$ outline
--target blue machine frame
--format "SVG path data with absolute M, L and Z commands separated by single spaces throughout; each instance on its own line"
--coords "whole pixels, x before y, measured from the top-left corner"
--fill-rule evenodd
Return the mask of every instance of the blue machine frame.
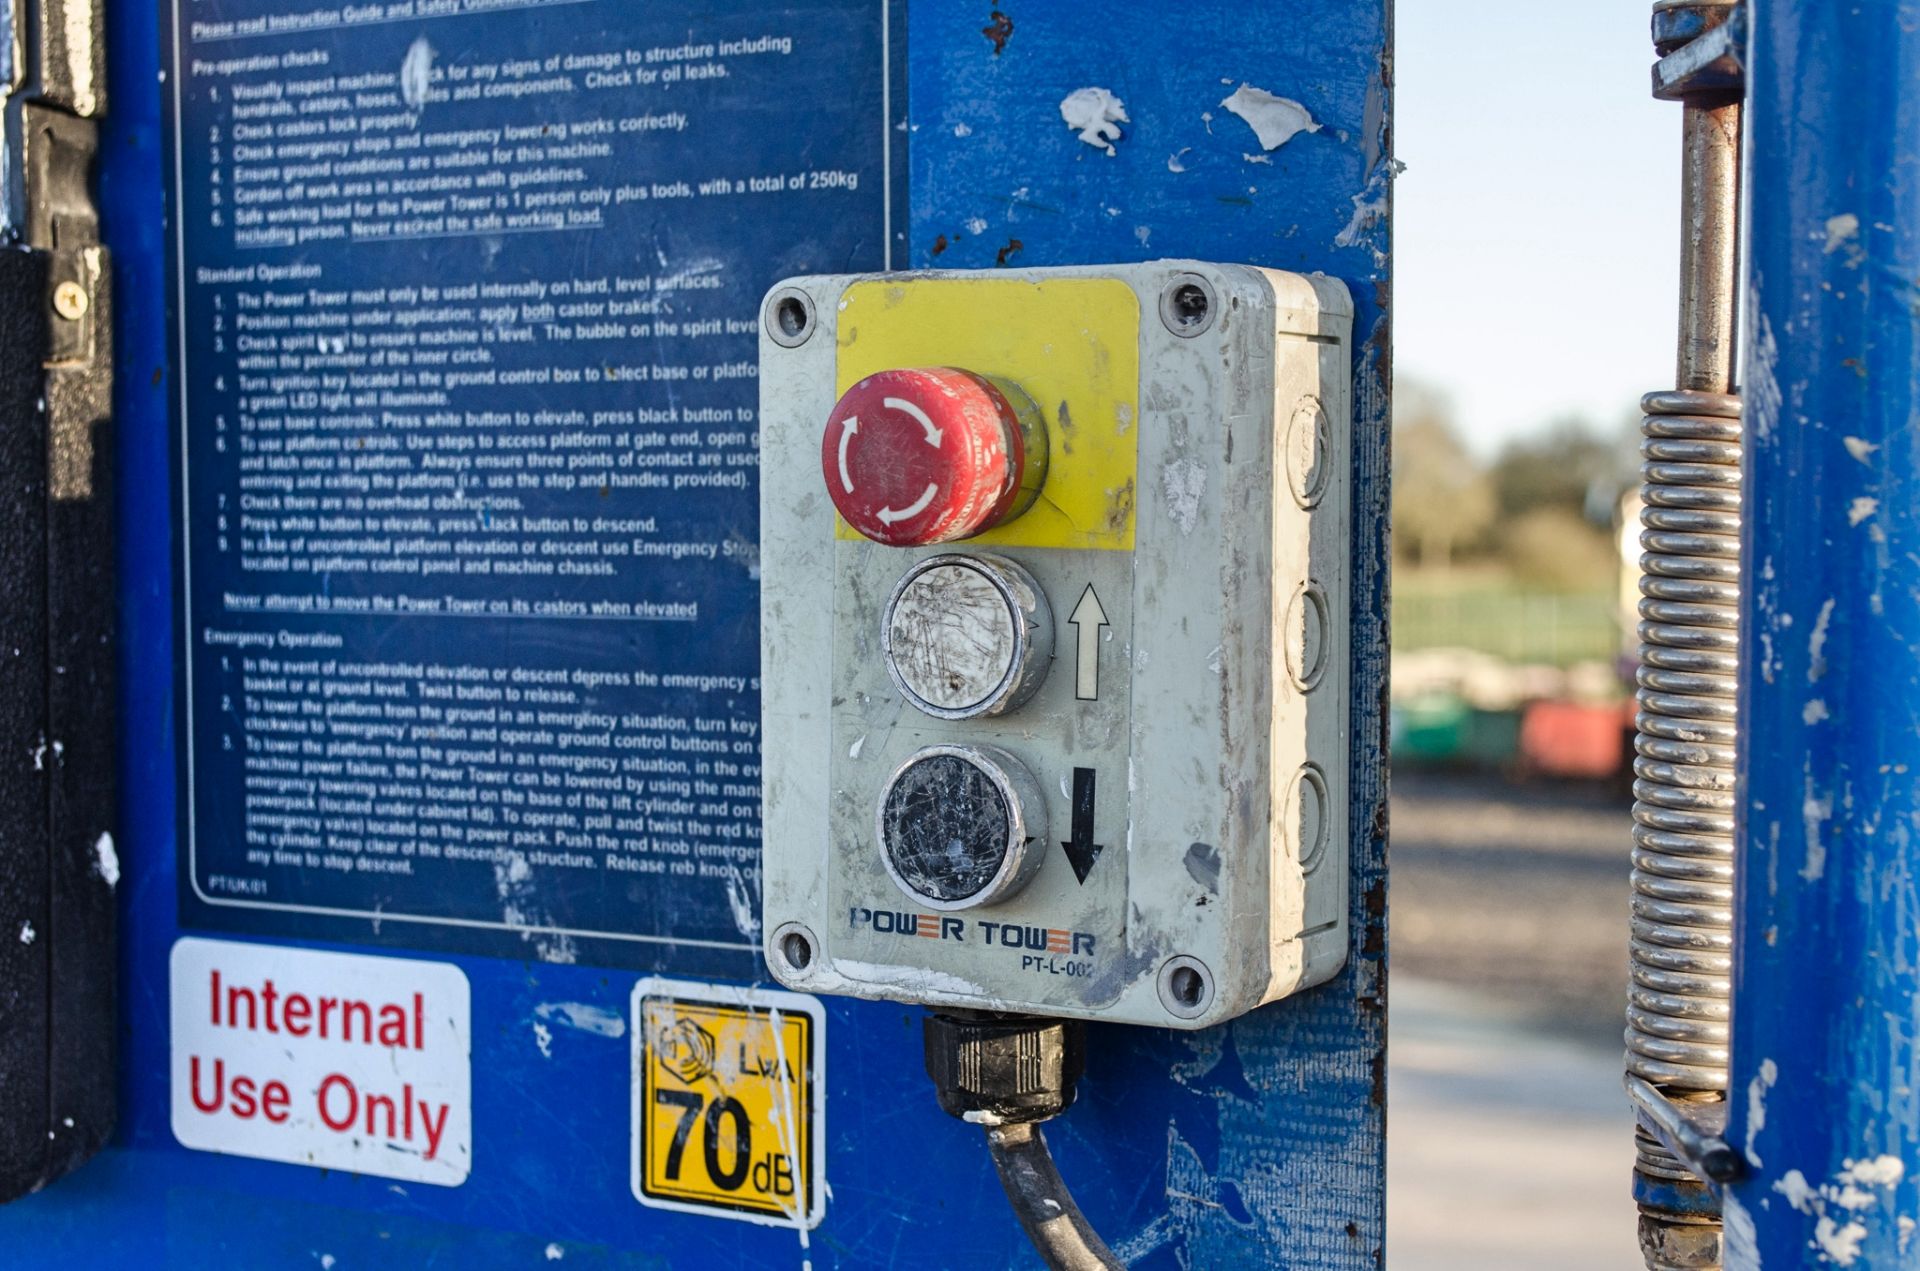
M 1920 273 L 1920 39 L 1910 14 L 1893 5 L 1836 6 L 1804 0 L 1755 0 L 1748 106 L 1751 251 L 1743 651 L 1741 798 L 1729 1139 L 1749 1170 L 1723 1194 L 1727 1267 L 1911 1266 L 1920 1207 L 1920 1107 L 1916 1107 L 1916 1000 L 1920 1000 L 1919 739 L 1911 706 L 1920 692 L 1916 440 L 1920 330 L 1914 280 Z
M 1303 1271 L 1378 1267 L 1384 1243 L 1386 897 L 1385 718 L 1392 34 L 1388 0 L 1314 0 L 1257 11 L 1230 0 L 1179 6 L 1099 6 L 1076 0 L 1010 12 L 914 2 L 906 15 L 908 101 L 894 105 L 906 135 L 909 216 L 895 223 L 895 265 L 971 268 L 1200 257 L 1335 274 L 1355 296 L 1352 960 L 1335 983 L 1206 1034 L 1096 1028 L 1080 1102 L 1052 1133 L 1057 1153 L 1091 1220 L 1139 1268 L 1284 1264 Z M 0 1238 L 11 1266 L 527 1266 L 1032 1265 L 976 1133 L 939 1112 L 921 1067 L 917 1012 L 880 1004 L 828 1001 L 828 1208 L 812 1234 L 640 1208 L 628 1192 L 627 1045 L 592 1033 L 559 1030 L 545 1056 L 530 1027 L 541 1002 L 586 1002 L 623 1014 L 638 972 L 447 954 L 472 982 L 475 1168 L 463 1187 L 436 1188 L 183 1150 L 169 1130 L 167 964 L 182 927 L 177 894 L 176 595 L 169 545 L 173 370 L 168 362 L 159 31 L 154 0 L 107 0 L 112 110 L 103 129 L 101 191 L 117 275 L 123 733 L 123 1064 L 117 1145 L 72 1178 L 0 1212 Z M 1219 103 L 1243 82 L 1301 101 L 1322 126 L 1269 153 Z M 1131 116 L 1110 156 L 1063 126 L 1057 103 L 1085 85 L 1109 88 Z M 1830 689 L 1864 683 L 1875 652 L 1866 622 L 1838 615 L 1835 638 L 1860 639 L 1851 675 L 1836 661 Z M 1912 208 L 1859 205 L 1863 245 L 1871 222 Z

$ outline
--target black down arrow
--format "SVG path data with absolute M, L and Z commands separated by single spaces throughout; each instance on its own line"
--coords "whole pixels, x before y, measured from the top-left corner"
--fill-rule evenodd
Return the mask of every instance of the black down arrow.
M 1072 807 L 1072 838 L 1061 844 L 1078 880 L 1082 885 L 1104 848 L 1093 841 L 1096 774 L 1094 769 L 1075 767 L 1074 772 Z

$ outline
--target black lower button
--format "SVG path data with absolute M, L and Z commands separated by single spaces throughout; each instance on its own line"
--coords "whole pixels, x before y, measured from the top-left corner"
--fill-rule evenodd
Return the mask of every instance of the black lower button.
M 954 910 L 996 903 L 1017 894 L 1041 864 L 1047 839 L 1046 809 L 1040 789 L 1023 764 L 999 747 L 979 745 L 942 745 L 920 749 L 896 769 L 883 788 L 876 818 L 876 834 L 886 870 L 897 885 L 915 902 L 932 909 Z

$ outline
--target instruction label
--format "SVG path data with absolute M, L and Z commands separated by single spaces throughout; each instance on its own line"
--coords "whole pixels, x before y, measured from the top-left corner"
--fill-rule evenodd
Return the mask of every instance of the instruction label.
M 824 1012 L 815 998 L 778 990 L 745 989 L 654 978 L 637 984 L 633 998 L 633 1194 L 643 1205 L 812 1229 L 824 1212 Z
M 177 941 L 171 953 L 171 1121 L 175 1137 L 184 1147 L 444 1186 L 465 1182 L 472 1162 L 470 985 L 460 968 L 444 963 L 187 938 Z
M 757 345 L 760 295 L 782 275 L 887 265 L 893 41 L 885 2 L 827 0 L 657 8 L 611 0 L 465 0 L 288 7 L 284 0 L 173 1 L 168 104 L 172 186 L 186 756 L 183 904 L 197 925 L 730 975 L 754 965 L 759 884 Z

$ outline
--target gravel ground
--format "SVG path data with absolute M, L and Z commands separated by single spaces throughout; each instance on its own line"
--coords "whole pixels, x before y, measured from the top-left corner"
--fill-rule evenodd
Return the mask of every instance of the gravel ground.
M 1619 1041 L 1625 997 L 1628 908 L 1629 798 L 1615 789 L 1557 783 L 1513 785 L 1482 777 L 1396 772 L 1393 779 L 1389 940 L 1393 973 L 1476 990 L 1517 1019 L 1572 1039 L 1615 1048 Z

